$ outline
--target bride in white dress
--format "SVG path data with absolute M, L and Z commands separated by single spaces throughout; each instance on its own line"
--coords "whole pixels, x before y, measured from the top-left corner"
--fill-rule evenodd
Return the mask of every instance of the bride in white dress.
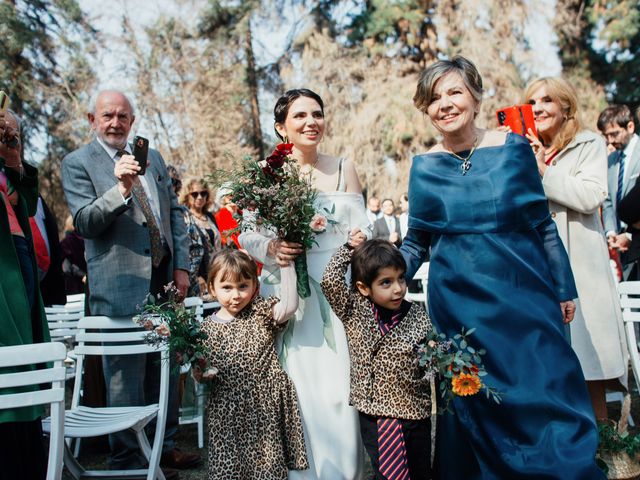
M 281 362 L 295 384 L 300 404 L 310 469 L 305 471 L 289 471 L 289 479 L 353 480 L 361 478 L 363 471 L 363 450 L 360 437 L 357 411 L 348 404 L 349 390 L 349 354 L 343 326 L 331 310 L 319 287 L 324 268 L 338 247 L 351 239 L 359 242 L 371 236 L 359 182 L 354 165 L 350 161 L 319 153 L 317 148 L 325 129 L 323 102 L 318 95 L 307 89 L 289 90 L 277 102 L 274 111 L 276 133 L 293 145 L 293 156 L 299 163 L 302 175 L 308 175 L 318 194 L 316 209 L 324 213 L 329 212 L 336 224 L 329 223 L 326 231 L 316 236 L 317 246 L 306 252 L 312 296 L 301 301 L 296 318 L 291 320 L 282 335 L 280 350 Z M 240 245 L 265 266 L 263 272 L 264 284 L 274 284 L 268 268 L 278 263 L 286 264 L 300 254 L 305 254 L 298 244 L 282 241 L 265 232 L 245 232 L 239 237 Z M 262 285 L 268 289 L 272 285 Z

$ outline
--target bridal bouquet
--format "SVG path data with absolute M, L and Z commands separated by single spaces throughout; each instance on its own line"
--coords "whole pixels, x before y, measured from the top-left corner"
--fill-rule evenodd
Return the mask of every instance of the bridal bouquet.
M 207 350 L 204 344 L 207 335 L 200 329 L 200 323 L 193 312 L 185 307 L 183 303 L 177 301 L 178 290 L 172 282 L 164 287 L 166 299 L 159 299 L 149 293 L 141 309 L 141 313 L 133 317 L 134 323 L 150 331 L 146 335 L 145 339 L 148 344 L 156 346 L 163 344 L 168 344 L 170 354 L 174 357 L 179 366 L 190 364 L 197 367 L 203 372 L 203 377 L 212 377 L 217 373 L 217 369 L 208 365 L 206 357 Z
M 439 376 L 439 393 L 444 402 L 444 407 L 439 407 L 439 414 L 443 411 L 451 411 L 449 405 L 453 396 L 472 396 L 485 389 L 487 398 L 491 398 L 497 403 L 501 403 L 501 396 L 499 392 L 483 383 L 481 377 L 488 375 L 482 363 L 482 356 L 486 354 L 486 350 L 482 349 L 477 350 L 469 344 L 469 338 L 475 330 L 475 328 L 465 331 L 464 327 L 460 333 L 449 339 L 443 334 L 433 330 L 416 346 L 417 362 L 423 368 L 427 377 L 432 378 Z
M 234 170 L 225 175 L 228 179 L 224 185 L 230 189 L 232 199 L 243 212 L 242 216 L 237 219 L 241 229 L 262 227 L 271 230 L 281 239 L 301 244 L 305 250 L 310 249 L 315 243 L 314 236 L 323 232 L 328 223 L 334 223 L 331 218 L 316 211 L 314 204 L 317 193 L 310 183 L 308 177 L 302 174 L 296 162 L 290 158 L 294 144 L 279 144 L 265 160 L 259 161 L 248 157 Z M 297 279 L 297 291 L 301 298 L 310 297 L 310 288 L 305 254 L 296 257 L 295 264 Z

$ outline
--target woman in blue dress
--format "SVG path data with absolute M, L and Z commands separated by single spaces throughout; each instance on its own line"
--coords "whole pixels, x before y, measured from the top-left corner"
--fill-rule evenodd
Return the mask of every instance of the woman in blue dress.
M 428 115 L 443 139 L 425 154 L 414 157 L 410 175 L 409 196 L 409 230 L 401 248 L 408 266 L 407 277 L 411 279 L 431 247 L 428 300 L 431 318 L 438 330 L 451 337 L 464 329 L 477 328 L 470 339 L 475 349 L 485 348 L 486 383 L 502 393 L 501 405 L 483 395 L 454 398 L 452 411 L 438 417 L 434 477 L 441 479 L 570 479 L 581 480 L 606 478 L 595 463 L 598 435 L 593 413 L 580 365 L 565 336 L 565 324 L 572 320 L 575 309 L 576 290 L 568 259 L 551 218 L 532 150 L 526 139 L 515 134 L 483 130 L 474 125 L 482 97 L 482 80 L 474 65 L 461 56 L 434 63 L 422 73 L 414 99 L 415 106 Z

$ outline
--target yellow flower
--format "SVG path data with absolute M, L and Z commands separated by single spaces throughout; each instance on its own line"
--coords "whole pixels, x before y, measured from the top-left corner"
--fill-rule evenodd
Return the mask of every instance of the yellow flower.
M 465 373 L 460 373 L 462 374 L 452 377 L 452 390 L 454 394 L 461 396 L 465 396 L 474 395 L 479 392 L 482 386 L 482 383 L 479 376 Z

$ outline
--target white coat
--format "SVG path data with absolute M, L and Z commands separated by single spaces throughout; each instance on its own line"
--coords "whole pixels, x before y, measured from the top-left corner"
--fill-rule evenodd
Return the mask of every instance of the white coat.
M 555 158 L 546 170 L 542 180 L 550 211 L 569 256 L 579 296 L 577 312 L 570 326 L 572 346 L 580 361 L 586 380 L 600 380 L 618 378 L 626 386 L 627 352 L 620 305 L 614 280 L 612 276 L 607 248 L 599 213 L 599 208 L 607 196 L 607 153 L 604 139 L 590 131 L 582 130 Z

